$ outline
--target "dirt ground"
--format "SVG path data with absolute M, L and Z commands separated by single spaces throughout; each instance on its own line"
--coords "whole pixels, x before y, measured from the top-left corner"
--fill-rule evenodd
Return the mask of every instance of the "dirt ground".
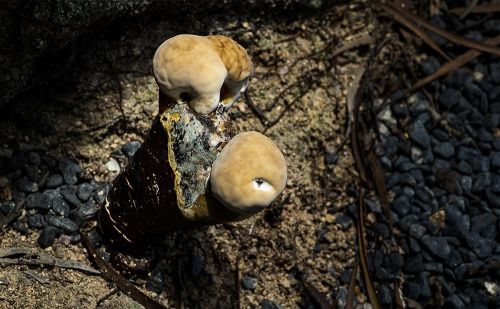
M 60 77 L 60 82 L 25 96 L 13 107 L 0 117 L 0 143 L 12 145 L 14 140 L 44 146 L 49 154 L 59 157 L 70 155 L 82 164 L 84 178 L 110 181 L 116 176 L 104 167 L 112 151 L 127 142 L 143 139 L 157 110 L 158 90 L 151 73 L 150 64 L 155 48 L 164 40 L 177 33 L 214 33 L 230 35 L 248 49 L 255 63 L 255 72 L 248 91 L 254 105 L 264 111 L 268 121 L 265 127 L 242 98 L 230 111 L 238 131 L 259 130 L 275 141 L 286 157 L 290 175 L 285 191 L 269 210 L 243 222 L 168 235 L 162 250 L 162 267 L 166 273 L 166 287 L 163 293 L 146 292 L 170 308 L 229 308 L 236 304 L 239 292 L 242 308 L 256 308 L 265 299 L 271 300 L 286 308 L 296 308 L 303 298 L 302 285 L 306 281 L 328 296 L 341 285 L 338 281 L 339 273 L 354 262 L 354 228 L 343 230 L 335 222 L 336 212 L 353 201 L 346 194 L 346 187 L 357 180 L 348 146 L 342 148 L 335 161 L 335 151 L 345 137 L 345 105 L 348 86 L 364 57 L 358 47 L 330 61 L 327 56 L 334 50 L 371 31 L 374 22 L 363 1 L 354 1 L 349 4 L 339 4 L 320 12 L 287 13 L 287 18 L 278 14 L 253 12 L 244 17 L 231 12 L 223 12 L 210 18 L 201 16 L 175 25 L 158 18 L 139 20 L 91 38 L 77 47 L 79 56 L 70 74 Z M 98 304 L 115 287 L 100 277 L 73 270 L 20 266 L 0 267 L 0 277 L 6 284 L 0 284 L 0 308 L 138 308 L 142 307 L 123 294 L 117 293 Z M 91 265 L 82 244 L 73 245 L 61 238 L 45 252 L 60 258 L 75 260 Z M 22 236 L 9 228 L 0 240 L 1 248 L 16 246 L 37 248 L 38 231 Z M 235 280 L 235 269 L 240 271 L 240 277 L 249 276 L 259 280 L 254 291 L 240 288 Z M 202 271 L 194 277 L 189 270 L 195 257 L 201 257 Z M 133 278 L 134 283 L 144 291 L 145 278 Z M 318 243 L 320 233 L 323 240 Z

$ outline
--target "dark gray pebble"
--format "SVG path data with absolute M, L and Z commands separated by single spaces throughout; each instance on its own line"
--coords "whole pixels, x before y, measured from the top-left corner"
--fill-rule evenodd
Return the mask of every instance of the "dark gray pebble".
M 28 227 L 26 223 L 21 221 L 15 221 L 12 225 L 14 229 L 22 235 L 25 235 L 29 233 L 29 231 Z
M 416 166 L 416 165 L 410 162 L 403 162 L 399 164 L 396 163 L 397 166 L 396 166 L 399 171 L 402 172 L 407 172 L 417 167 Z
M 128 143 L 123 145 L 121 148 L 122 151 L 129 159 L 133 157 L 135 153 L 139 148 L 141 144 L 139 141 L 132 141 Z
M 418 217 L 415 215 L 411 214 L 404 217 L 400 220 L 399 225 L 403 231 L 407 232 L 412 224 L 418 221 Z
M 430 287 L 428 283 L 428 279 L 426 273 L 422 272 L 421 272 L 416 275 L 415 282 L 419 287 L 420 291 L 420 295 L 421 297 L 428 298 L 432 296 L 431 288 Z M 435 269 L 432 267 L 426 267 L 426 266 L 431 264 L 424 264 L 424 269 L 428 268 L 433 269 Z M 437 272 L 435 271 L 429 270 L 431 271 L 429 272 Z M 442 264 L 435 263 L 435 264 L 440 265 Z M 438 268 L 440 267 L 436 267 L 434 268 Z
M 393 202 L 392 207 L 400 216 L 404 216 L 408 214 L 410 209 L 410 205 L 409 198 L 405 195 L 400 195 L 396 197 L 396 198 Z
M 91 196 L 93 191 L 93 187 L 91 184 L 87 183 L 83 183 L 78 187 L 78 191 L 77 194 L 80 199 L 85 202 L 86 201 L 88 201 Z
M 440 104 L 447 109 L 450 109 L 457 105 L 460 105 L 460 101 L 461 102 L 466 99 L 461 95 L 461 94 L 460 90 L 451 88 L 445 88 L 440 94 L 438 98 L 438 100 L 439 104 Z
M 458 295 L 454 294 L 446 298 L 444 304 L 444 308 L 455 309 L 461 309 L 466 307 L 464 303 L 460 297 Z
M 444 262 L 445 266 L 449 268 L 453 269 L 460 264 L 464 263 L 463 262 L 463 260 L 459 252 L 456 250 L 452 248 L 452 249 L 449 256 L 448 257 Z
M 460 173 L 468 175 L 472 174 L 473 171 L 471 166 L 465 161 L 460 161 L 456 166 L 456 168 Z
M 423 236 L 426 230 L 427 229 L 423 226 L 419 224 L 412 224 L 409 229 L 409 234 L 414 237 L 414 238 L 419 239 Z
M 403 266 L 403 271 L 407 273 L 417 273 L 421 271 L 423 263 L 423 255 L 419 253 L 412 255 L 406 255 L 405 258 L 405 262 Z
M 43 229 L 38 238 L 38 242 L 39 244 L 42 248 L 46 248 L 52 245 L 58 233 L 57 229 L 53 227 L 47 227 Z
M 467 244 L 473 251 L 478 257 L 482 259 L 488 257 L 492 253 L 496 246 L 496 242 L 490 239 L 486 239 L 475 233 L 469 232 L 464 235 L 464 238 Z
M 275 302 L 270 300 L 265 300 L 260 303 L 260 308 L 263 309 L 282 309 L 282 306 L 281 306 Z
M 410 281 L 406 281 L 404 285 L 404 293 L 405 297 L 407 297 L 411 299 L 417 299 L 420 294 L 420 287 L 415 283 Z
M 489 189 L 487 189 L 486 192 L 486 197 L 489 204 L 489 206 L 496 208 L 500 208 L 500 194 L 496 194 L 494 193 Z
M 471 220 L 471 232 L 479 234 L 480 233 L 486 228 L 492 225 L 494 226 L 497 222 L 497 218 L 494 214 L 490 213 L 485 213 L 480 215 L 474 216 Z
M 53 212 L 57 215 L 61 216 L 66 217 L 69 215 L 70 209 L 69 205 L 66 203 L 64 199 L 56 197 L 50 201 L 50 206 Z
M 490 63 L 489 65 L 489 69 L 491 77 L 496 84 L 500 84 L 500 63 Z
M 450 169 L 450 163 L 448 160 L 436 159 L 435 159 L 432 166 L 432 171 L 435 175 L 436 174 L 441 171 L 445 171 Z
M 451 248 L 445 238 L 426 235 L 425 235 L 421 238 L 421 242 L 424 248 L 426 248 L 430 253 L 443 259 L 446 259 L 449 255 L 451 251 Z
M 35 152 L 31 152 L 29 153 L 28 154 L 27 161 L 31 164 L 37 166 L 41 163 L 41 158 L 39 154 Z
M 442 273 L 443 271 L 443 265 L 444 264 L 432 262 L 434 263 L 426 263 L 422 265 L 422 271 L 434 273 Z
M 478 137 L 481 142 L 484 142 L 489 143 L 493 141 L 493 135 L 491 133 L 484 129 L 480 129 L 478 133 Z
M 416 196 L 419 200 L 425 203 L 430 203 L 432 200 L 434 195 L 432 191 L 427 187 L 417 187 L 415 190 Z
M 413 175 L 409 173 L 405 173 L 401 175 L 400 182 L 398 183 L 412 187 L 416 185 L 417 183 L 416 179 L 412 176 Z
M 43 193 L 38 193 L 38 192 L 28 196 L 25 201 L 25 205 L 27 209 L 35 209 L 48 210 L 50 207 L 50 203 L 49 196 Z
M 18 182 L 18 187 L 22 192 L 31 193 L 38 191 L 38 184 L 34 182 L 27 177 L 22 177 Z
M 65 218 L 49 216 L 47 219 L 48 223 L 49 224 L 62 230 L 70 234 L 77 231 L 78 227 L 74 222 L 67 218 Z
M 72 185 L 66 185 L 62 187 L 60 187 L 59 191 L 60 193 L 63 197 L 69 204 L 72 208 L 74 208 L 78 207 L 81 203 L 77 196 L 77 187 Z
M 325 162 L 328 165 L 333 165 L 338 162 L 339 157 L 338 155 L 334 153 L 326 152 L 324 156 Z
M 430 137 L 423 124 L 422 123 L 417 121 L 411 125 L 409 133 L 412 140 L 415 142 L 424 149 L 429 147 L 430 145 Z
M 378 291 L 378 296 L 381 303 L 381 304 L 385 305 L 389 305 L 392 304 L 392 294 L 391 290 L 387 285 L 383 284 L 381 284 Z
M 38 166 L 30 165 L 26 165 L 24 169 L 26 173 L 26 174 L 30 180 L 38 184 L 39 183 L 40 183 L 43 177 L 43 172 Z
M 59 163 L 59 169 L 61 173 L 66 184 L 72 185 L 77 183 L 78 181 L 78 174 L 82 171 L 80 166 L 75 162 L 70 159 L 66 158 L 63 158 Z
M 452 158 L 455 154 L 455 149 L 453 145 L 449 142 L 438 143 L 434 148 L 434 152 L 442 157 L 446 159 L 448 159 Z
M 472 178 L 469 176 L 462 176 L 460 177 L 459 178 L 459 182 L 461 187 L 466 194 L 470 194 L 472 189 Z
M 28 217 L 27 223 L 30 228 L 35 229 L 41 229 L 46 227 L 47 225 L 47 223 L 45 217 L 42 215 L 37 213 Z
M 344 231 L 350 228 L 352 224 L 352 219 L 348 216 L 344 214 L 341 214 L 337 216 L 335 220 L 335 223 L 340 225 L 340 226 Z
M 390 235 L 389 227 L 384 223 L 377 222 L 375 225 L 375 229 L 380 236 L 385 239 L 389 238 L 391 234 Z
M 483 116 L 482 124 L 486 130 L 487 129 L 491 131 L 499 127 L 500 125 L 500 114 L 498 113 L 492 114 L 494 113 L 489 113 Z
M 490 112 L 495 113 L 500 113 L 500 101 L 498 102 L 490 102 L 489 107 L 490 108 Z
M 48 188 L 56 188 L 62 185 L 63 183 L 63 179 L 61 175 L 57 174 L 54 174 L 49 176 L 45 185 Z
M 339 277 L 340 282 L 344 284 L 346 284 L 350 282 L 350 280 L 352 273 L 352 269 L 349 268 L 342 271 Z
M 384 261 L 383 266 L 392 274 L 396 276 L 398 276 L 400 271 L 402 268 L 404 264 L 404 260 L 402 256 L 397 252 L 394 251 L 384 256 Z
M 71 235 L 70 243 L 73 244 L 79 244 L 81 241 L 81 237 L 79 233 L 77 232 L 76 232 Z
M 74 210 L 70 211 L 70 213 L 68 217 L 78 225 L 80 225 L 87 220 L 93 217 L 97 212 L 97 207 L 94 201 L 93 200 L 89 200 L 86 204 L 82 204 L 81 206 Z
M 500 152 L 497 152 L 492 156 L 491 161 L 491 166 L 495 167 L 496 168 L 500 168 Z
M 244 289 L 249 290 L 255 290 L 256 286 L 257 288 L 258 281 L 256 278 L 248 276 L 244 276 L 242 280 L 242 285 Z
M 412 237 L 410 237 L 409 242 L 409 246 L 410 250 L 414 253 L 419 253 L 421 250 L 421 248 L 416 239 Z
M 465 146 L 460 146 L 462 147 L 459 147 L 457 152 L 456 154 L 456 158 L 461 161 L 465 160 L 470 163 L 471 161 L 476 160 L 479 156 L 480 158 L 481 154 L 477 149 Z
M 6 215 L 10 213 L 15 206 L 15 202 L 11 201 L 7 201 L 0 204 L 0 212 L 4 215 Z
M 484 191 L 486 188 L 490 186 L 491 182 L 491 174 L 488 172 L 482 172 L 472 177 L 474 178 L 473 179 L 472 192 L 477 193 Z
M 432 56 L 429 56 L 421 65 L 422 71 L 425 75 L 429 75 L 433 73 L 438 69 L 442 66 L 441 65 L 438 59 Z
M 445 221 L 447 225 L 451 230 L 459 235 L 463 235 L 470 230 L 470 219 L 468 215 L 464 215 L 458 208 L 450 205 L 445 208 Z
M 496 137 L 493 141 L 492 143 L 493 147 L 495 150 L 500 152 L 500 137 Z

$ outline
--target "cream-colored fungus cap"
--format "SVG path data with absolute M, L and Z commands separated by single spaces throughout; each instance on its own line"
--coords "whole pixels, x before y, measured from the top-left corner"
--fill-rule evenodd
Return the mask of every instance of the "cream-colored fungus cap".
M 198 113 L 207 114 L 215 110 L 220 103 L 229 108 L 246 88 L 252 69 L 252 63 L 244 48 L 230 38 L 218 35 L 205 37 L 185 34 L 181 34 L 167 40 L 156 50 L 153 60 L 153 72 L 161 92 L 176 102 L 185 101 Z
M 259 132 L 252 131 L 238 134 L 228 142 L 212 165 L 210 181 L 212 194 L 228 208 L 239 213 L 251 213 L 256 212 L 270 205 L 285 188 L 287 177 L 287 168 L 285 158 L 273 141 Z

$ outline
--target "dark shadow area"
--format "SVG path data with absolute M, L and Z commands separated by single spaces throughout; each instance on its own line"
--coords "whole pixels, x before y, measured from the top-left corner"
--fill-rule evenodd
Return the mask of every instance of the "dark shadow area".
M 289 27 L 291 23 L 328 14 L 329 10 L 320 11 L 304 9 L 300 10 L 247 10 L 237 5 L 226 11 L 215 9 L 200 13 L 183 16 L 164 16 L 163 12 L 148 10 L 139 17 L 124 19 L 102 29 L 89 29 L 90 33 L 82 35 L 69 45 L 55 52 L 46 53 L 37 60 L 35 67 L 35 74 L 26 91 L 16 97 L 7 105 L 0 109 L 0 121 L 6 123 L 11 130 L 1 138 L 11 144 L 24 139 L 32 143 L 75 143 L 78 139 L 87 144 L 91 140 L 99 141 L 112 134 L 122 135 L 126 133 L 133 133 L 138 136 L 144 136 L 157 109 L 157 89 L 153 85 L 149 91 L 138 96 L 131 93 L 140 85 L 151 84 L 152 78 L 151 62 L 155 49 L 166 39 L 179 33 L 193 33 L 201 35 L 214 34 L 224 34 L 232 37 L 246 47 L 256 63 L 268 67 L 276 67 L 279 61 L 270 53 L 273 44 L 278 43 L 272 37 L 265 41 L 269 46 L 255 46 L 254 37 L 259 28 L 272 28 L 286 40 L 294 40 L 308 30 Z M 142 104 L 147 105 L 139 112 L 144 115 L 133 115 Z M 146 122 L 137 125 L 138 117 Z M 74 147 L 77 148 L 83 144 L 77 142 Z M 67 149 L 68 152 L 79 152 L 74 149 Z M 258 78 L 261 72 L 254 75 Z

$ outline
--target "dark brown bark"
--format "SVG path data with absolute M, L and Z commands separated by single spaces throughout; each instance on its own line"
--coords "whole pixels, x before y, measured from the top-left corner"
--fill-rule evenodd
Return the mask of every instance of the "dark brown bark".
M 130 163 L 114 181 L 107 198 L 99 213 L 99 226 L 105 237 L 114 245 L 122 249 L 140 251 L 157 242 L 161 241 L 167 233 L 171 231 L 243 219 L 251 215 L 236 213 L 226 208 L 210 194 L 210 188 L 206 186 L 206 181 L 217 154 L 230 136 L 229 118 L 221 109 L 209 116 L 195 114 L 186 104 L 176 106 L 156 117 L 146 139 L 134 156 Z M 210 146 L 214 137 L 220 141 L 218 145 Z

